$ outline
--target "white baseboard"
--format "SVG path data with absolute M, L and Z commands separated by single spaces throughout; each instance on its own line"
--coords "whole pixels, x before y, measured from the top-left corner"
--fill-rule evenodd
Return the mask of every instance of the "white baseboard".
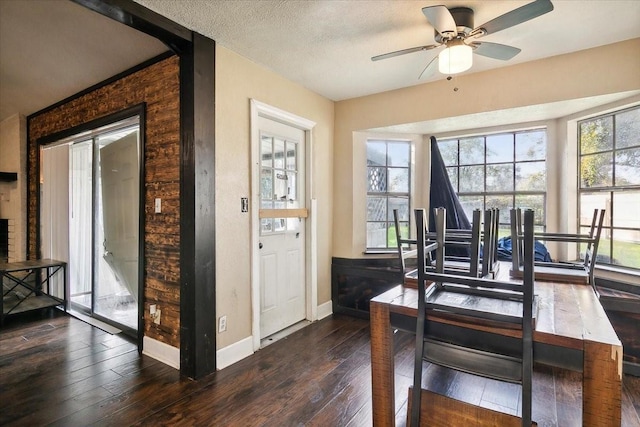
M 143 354 L 155 359 L 176 369 L 180 369 L 180 350 L 177 348 L 162 342 L 146 336 L 143 336 Z
M 332 315 L 332 301 L 328 301 L 318 306 L 317 311 L 317 320 L 320 320 L 331 315 Z
M 254 353 L 253 346 L 253 337 L 248 337 L 217 351 L 217 370 L 223 369 L 253 354 Z M 317 307 L 317 320 L 320 320 L 331 315 L 332 315 L 332 301 L 325 302 Z
M 235 343 L 221 349 L 216 352 L 217 360 L 217 369 L 219 370 L 227 367 L 253 354 L 253 337 L 250 336 Z

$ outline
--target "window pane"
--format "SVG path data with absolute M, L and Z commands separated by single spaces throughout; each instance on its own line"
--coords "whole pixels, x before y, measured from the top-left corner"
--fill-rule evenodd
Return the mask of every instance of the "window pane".
M 387 248 L 387 232 L 386 223 L 367 223 L 367 246 L 370 248 Z
M 493 208 L 499 209 L 499 223 L 504 224 L 510 224 L 510 210 L 513 206 L 513 195 L 491 195 L 486 197 L 486 209 Z
M 260 185 L 261 189 L 261 200 L 273 200 L 273 190 L 272 171 L 271 169 L 263 168 L 261 171 Z
M 456 167 L 451 167 L 446 169 L 450 181 L 453 187 L 454 191 L 458 192 L 458 177 L 457 172 L 458 174 L 458 168 Z
M 636 233 L 640 233 L 640 190 L 635 191 L 614 192 L 613 199 L 613 216 L 612 223 L 613 227 L 636 228 Z
M 480 164 L 484 163 L 484 141 L 482 137 L 477 137 L 475 138 L 460 139 L 459 144 L 460 148 L 460 164 Z
M 296 170 L 296 159 L 297 143 L 287 142 L 286 147 L 287 147 L 286 156 L 286 169 L 291 170 Z
M 598 263 L 602 263 L 611 264 L 615 262 L 612 258 L 611 247 L 612 242 L 611 239 L 612 233 L 611 229 L 607 228 L 602 229 L 601 237 L 599 243 L 597 256 L 596 261 Z M 586 245 L 582 243 L 580 254 L 580 259 L 584 259 L 584 252 Z M 585 234 L 589 233 L 590 228 L 581 228 L 581 233 Z
M 499 165 L 486 165 L 486 192 L 494 192 L 498 191 L 502 192 L 509 191 L 513 191 L 513 164 L 503 164 Z
M 393 143 L 388 143 L 388 165 L 391 166 L 409 167 L 410 159 L 410 144 L 406 142 L 397 142 Z
M 397 247 L 397 242 L 395 228 L 395 224 L 389 224 L 388 237 L 388 243 L 390 248 Z M 405 238 L 405 239 L 409 237 L 409 222 L 400 222 L 400 234 L 401 238 Z
M 620 113 L 615 116 L 616 128 L 616 148 L 623 148 L 640 145 L 640 107 L 629 111 Z
M 581 154 L 586 154 L 613 149 L 613 117 L 610 116 L 583 122 L 580 125 L 580 150 Z
M 444 162 L 446 166 L 450 166 L 457 165 L 458 161 L 457 157 L 458 155 L 458 147 L 457 140 L 447 140 L 443 141 L 439 141 L 438 146 Z
M 394 220 L 393 215 L 393 210 L 398 208 L 399 220 L 402 221 L 409 221 L 409 198 L 405 197 L 389 197 L 388 202 L 388 219 L 391 223 Z
M 640 184 L 640 147 L 638 148 L 634 148 L 616 151 L 615 162 L 615 185 L 620 186 Z
M 608 191 L 603 193 L 584 193 L 580 194 L 580 225 L 590 227 L 593 219 L 593 213 L 595 209 L 603 209 L 607 210 L 605 218 L 605 222 L 606 224 L 606 219 L 610 214 L 610 199 L 611 195 Z
M 386 166 L 386 143 L 383 141 L 367 141 L 367 166 Z
M 546 178 L 545 161 L 540 162 L 536 162 L 516 163 L 516 191 L 546 191 Z
M 263 167 L 272 167 L 272 137 L 262 136 L 261 141 L 261 161 Z
M 389 179 L 388 180 L 388 192 L 396 192 L 409 193 L 409 170 L 405 168 L 388 168 Z
M 633 268 L 640 269 L 640 230 L 623 230 L 613 229 L 613 264 L 620 265 Z
M 581 157 L 581 166 L 580 170 L 581 180 L 581 187 L 584 188 L 610 186 L 612 185 L 612 152 L 605 153 L 585 156 Z
M 367 196 L 367 221 L 385 221 L 387 217 L 387 201 L 386 197 Z
M 545 206 L 544 202 L 545 198 L 543 195 L 516 195 L 515 201 L 515 205 L 523 210 L 528 209 L 534 210 L 534 225 L 545 225 Z
M 464 166 L 459 168 L 459 190 L 461 193 L 470 192 L 482 192 L 484 189 L 484 166 Z
M 486 163 L 496 163 L 513 162 L 514 156 L 513 134 L 503 134 L 501 135 L 495 135 L 487 136 L 486 141 Z
M 284 169 L 285 165 L 285 141 L 280 138 L 274 138 L 274 151 L 273 156 L 274 168 Z
M 531 160 L 544 160 L 546 157 L 546 131 L 542 130 L 526 132 L 516 134 L 516 161 Z
M 387 188 L 386 175 L 386 168 L 382 167 L 368 167 L 368 192 L 386 192 Z
M 459 198 L 464 211 L 468 218 L 471 219 L 473 216 L 473 212 L 476 208 L 481 210 L 484 209 L 483 200 L 483 196 L 460 196 Z

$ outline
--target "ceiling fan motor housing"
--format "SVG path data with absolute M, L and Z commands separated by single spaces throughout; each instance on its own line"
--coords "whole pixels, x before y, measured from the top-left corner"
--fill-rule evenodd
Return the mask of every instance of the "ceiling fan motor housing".
M 456 24 L 458 34 L 462 34 L 467 35 L 471 32 L 474 27 L 474 12 L 471 8 L 463 7 L 457 7 L 449 9 L 449 10 Z M 437 30 L 434 30 L 434 38 L 436 42 L 441 43 L 445 41 L 442 36 Z

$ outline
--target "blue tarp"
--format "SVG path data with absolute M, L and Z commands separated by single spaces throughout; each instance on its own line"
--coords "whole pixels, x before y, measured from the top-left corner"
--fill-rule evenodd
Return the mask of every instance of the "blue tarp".
M 511 237 L 503 237 L 498 240 L 498 260 L 512 261 L 512 244 Z M 544 244 L 539 241 L 535 241 L 535 253 L 534 257 L 535 261 L 542 262 L 551 262 L 552 260 L 550 255 L 547 249 Z

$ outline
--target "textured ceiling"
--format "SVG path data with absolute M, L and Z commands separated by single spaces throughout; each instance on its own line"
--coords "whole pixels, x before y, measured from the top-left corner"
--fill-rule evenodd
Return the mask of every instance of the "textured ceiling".
M 373 63 L 371 56 L 405 48 L 433 43 L 433 31 L 420 9 L 430 5 L 467 6 L 475 9 L 475 24 L 479 25 L 514 8 L 527 4 L 527 0 L 491 1 L 428 0 L 422 1 L 376 0 L 135 0 L 187 27 L 213 39 L 219 44 L 305 87 L 333 100 L 341 100 L 423 83 L 416 78 L 424 66 L 437 52 L 420 52 Z M 67 0 L 0 0 L 0 121 L 14 113 L 31 114 L 167 50 L 159 41 L 86 9 Z M 482 40 L 512 45 L 522 49 L 522 53 L 507 63 L 477 56 L 470 73 L 640 37 L 640 0 L 552 0 L 556 10 L 536 19 L 487 37 Z M 536 107 L 539 116 L 557 117 L 563 113 L 604 103 L 610 98 L 592 98 L 579 104 Z M 508 120 L 496 113 L 491 118 L 496 124 Z M 419 125 L 402 128 L 406 131 L 421 129 Z M 479 123 L 488 124 L 483 118 L 473 118 Z M 432 79 L 445 78 L 438 74 Z
M 134 0 L 214 40 L 219 44 L 320 94 L 334 100 L 341 100 L 423 83 L 417 77 L 437 51 L 420 52 L 373 63 L 370 57 L 387 52 L 433 43 L 433 30 L 421 11 L 422 7 L 444 4 L 448 7 L 467 6 L 475 10 L 475 26 L 530 2 L 517 0 L 504 1 L 444 0 L 403 1 L 399 0 L 251 0 L 215 1 L 193 0 L 170 1 L 154 0 Z M 640 37 L 640 1 L 592 0 L 553 0 L 555 10 L 538 18 L 486 37 L 481 40 L 511 45 L 522 49 L 521 53 L 507 63 L 474 55 L 474 66 L 467 73 L 543 58 Z M 445 78 L 437 73 L 432 79 Z
M 67 0 L 0 0 L 0 121 L 16 113 L 27 115 L 53 104 L 168 50 L 166 46 L 155 39 L 100 15 Z

